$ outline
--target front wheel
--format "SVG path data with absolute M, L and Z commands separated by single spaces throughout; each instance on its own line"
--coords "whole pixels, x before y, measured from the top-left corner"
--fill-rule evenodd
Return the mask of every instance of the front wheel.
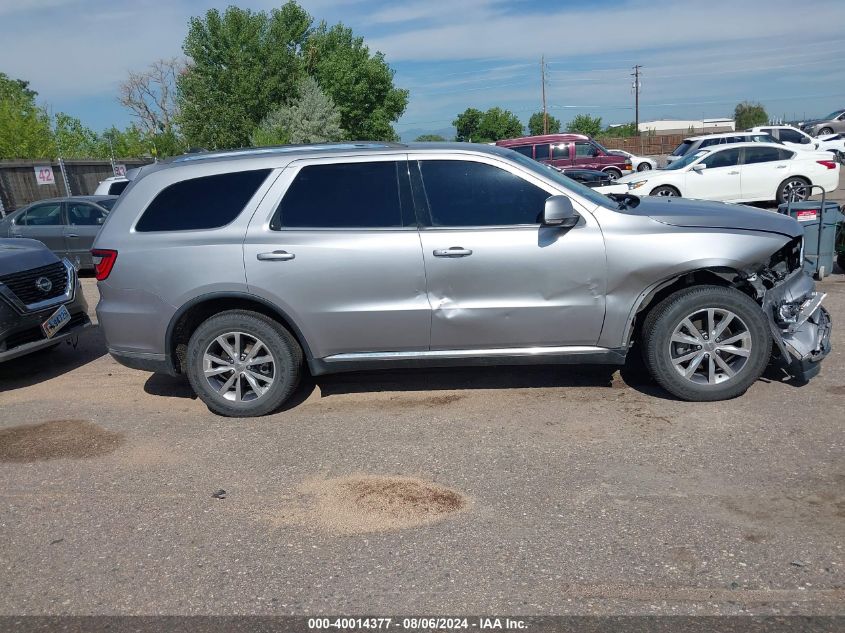
M 648 171 L 652 169 L 651 164 L 647 162 L 644 161 L 638 165 L 637 170 L 640 172 Z
M 761 376 L 770 358 L 772 341 L 765 315 L 759 305 L 746 295 L 736 289 L 717 286 L 701 286 L 679 291 L 668 297 L 650 312 L 643 326 L 643 349 L 645 364 L 656 381 L 671 394 L 681 399 L 691 401 L 708 401 L 728 399 L 741 395 Z
M 824 128 L 823 128 L 819 131 L 817 136 L 820 136 L 833 134 L 833 132 L 832 128 L 826 127 Z
M 618 170 L 613 168 L 603 170 L 606 175 L 607 174 L 611 181 L 614 181 L 622 177 L 622 172 Z
M 302 371 L 302 350 L 294 337 L 279 323 L 261 314 L 243 310 L 232 310 L 217 314 L 203 322 L 190 337 L 187 353 L 187 374 L 191 385 L 197 395 L 213 413 L 230 417 L 249 417 L 265 415 L 279 408 L 290 396 L 298 384 Z
M 653 189 L 650 193 L 651 196 L 666 197 L 680 197 L 680 192 L 676 188 L 669 186 L 660 186 Z

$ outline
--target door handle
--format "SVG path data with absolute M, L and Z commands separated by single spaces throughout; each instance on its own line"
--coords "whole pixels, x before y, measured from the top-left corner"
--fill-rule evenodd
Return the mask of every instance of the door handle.
M 78 234 L 70 233 L 65 235 L 67 236 L 65 237 L 72 238 L 78 238 L 79 236 Z
M 741 172 L 737 171 L 732 171 L 727 173 L 729 174 L 727 175 L 737 175 Z
M 469 249 L 467 249 L 460 247 L 451 247 L 447 249 L 437 249 L 432 252 L 435 257 L 451 257 L 449 258 L 465 257 L 471 255 L 473 251 Z
M 779 165 L 775 168 L 780 169 L 784 169 L 788 166 L 784 165 Z
M 295 259 L 295 254 L 287 252 L 283 250 L 276 251 L 256 254 L 259 261 L 287 261 Z

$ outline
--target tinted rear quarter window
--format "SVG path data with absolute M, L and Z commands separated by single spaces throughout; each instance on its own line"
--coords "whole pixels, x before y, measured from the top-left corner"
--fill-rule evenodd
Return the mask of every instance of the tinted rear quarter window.
M 136 230 L 142 232 L 192 230 L 218 228 L 230 223 L 238 216 L 270 173 L 271 169 L 264 169 L 221 174 L 190 179 L 175 183 L 165 188 L 154 198 L 141 217 L 136 226 Z
M 509 148 L 521 154 L 530 158 L 533 158 L 533 145 L 524 145 L 520 146 L 514 146 Z
M 403 203 L 399 188 L 400 165 L 405 168 L 404 174 L 407 180 L 407 163 L 403 161 L 377 161 L 304 166 L 298 173 L 285 194 L 271 223 L 271 229 L 278 230 L 285 228 L 390 228 L 403 226 L 403 213 L 413 216 L 412 206 L 408 200 Z M 411 224 L 415 220 L 409 219 L 406 224 Z
M 539 161 L 546 160 L 550 159 L 550 144 L 539 144 L 535 146 L 535 159 Z

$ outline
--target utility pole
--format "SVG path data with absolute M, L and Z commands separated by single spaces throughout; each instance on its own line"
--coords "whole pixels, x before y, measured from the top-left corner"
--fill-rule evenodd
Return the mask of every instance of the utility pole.
M 544 59 L 544 54 L 541 57 L 541 74 L 542 94 L 543 116 L 543 134 L 548 135 L 548 118 L 546 100 L 546 92 L 545 88 L 546 84 L 546 71 Z
M 633 68 L 634 72 L 630 74 L 634 77 L 633 88 L 635 99 L 635 125 L 636 135 L 639 136 L 639 96 L 641 88 L 640 73 L 641 65 L 635 65 Z

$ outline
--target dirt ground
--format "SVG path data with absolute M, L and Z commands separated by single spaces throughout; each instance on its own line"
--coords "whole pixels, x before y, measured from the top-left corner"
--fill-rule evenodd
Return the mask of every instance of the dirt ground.
M 834 320 L 833 351 L 817 378 L 801 387 L 771 371 L 744 396 L 730 402 L 686 403 L 671 399 L 636 368 L 512 367 L 365 373 L 327 377 L 303 386 L 289 409 L 263 419 L 235 420 L 212 416 L 182 380 L 123 369 L 105 353 L 104 340 L 96 328 L 71 345 L 0 366 L 0 614 L 319 614 L 497 613 L 521 614 L 720 614 L 751 613 L 844 614 L 845 602 L 845 467 L 842 430 L 845 408 L 845 275 L 838 272 L 820 284 Z M 93 308 L 97 296 L 94 281 L 85 279 L 85 292 Z

